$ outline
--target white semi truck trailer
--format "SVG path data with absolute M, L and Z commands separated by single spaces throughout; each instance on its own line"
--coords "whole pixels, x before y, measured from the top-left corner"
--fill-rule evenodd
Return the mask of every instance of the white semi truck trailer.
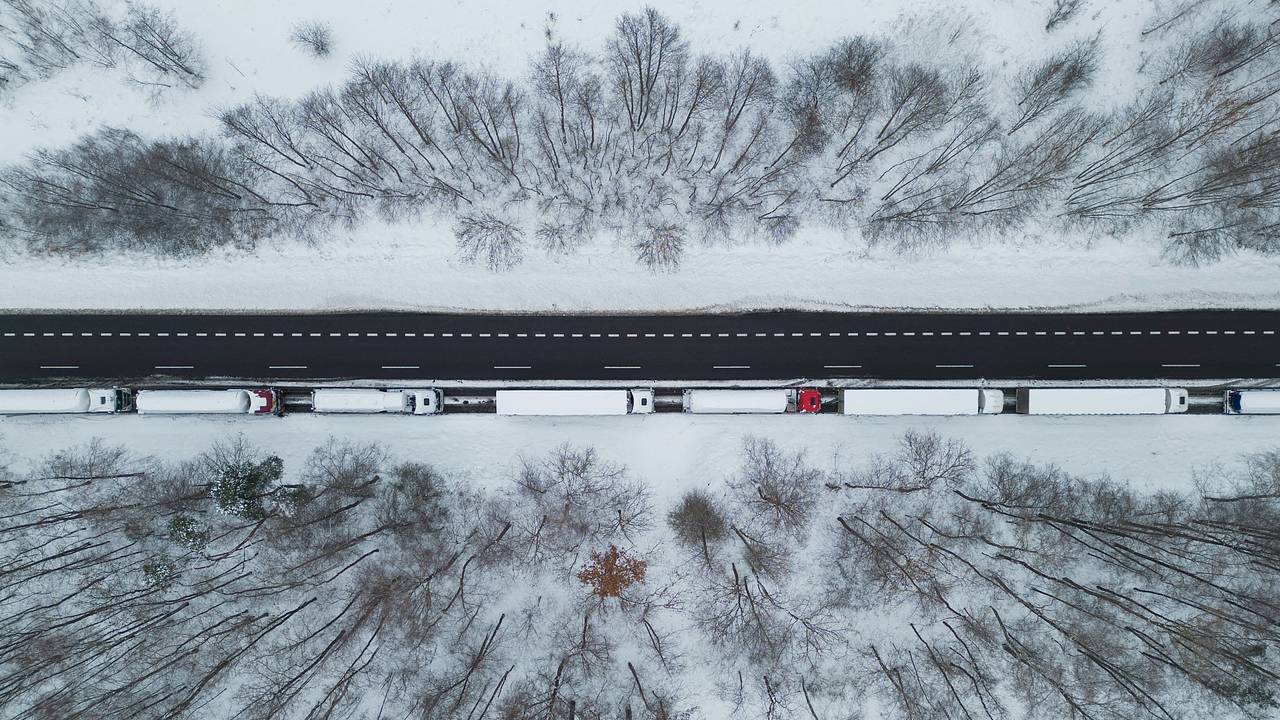
M 997 414 L 1003 412 L 1004 396 L 1002 391 L 994 389 L 912 388 L 878 389 L 845 389 L 840 392 L 840 410 L 843 415 L 872 415 L 887 416 L 910 415 L 931 415 L 935 416 Z
M 278 391 L 264 388 L 253 389 L 199 390 L 142 390 L 137 393 L 136 406 L 139 415 L 197 414 L 223 414 L 261 416 L 277 415 L 283 413 Z
M 1226 392 L 1224 398 L 1224 412 L 1228 414 L 1280 414 L 1280 390 L 1232 390 Z
M 0 390 L 0 414 L 73 414 L 96 413 L 109 414 L 133 410 L 133 392 L 122 388 L 64 388 L 60 389 L 10 389 Z
M 443 397 L 442 390 L 432 388 L 383 390 L 379 389 L 337 388 L 316 389 L 312 394 L 312 410 L 317 413 L 351 413 L 355 414 L 384 413 L 431 415 L 441 412 Z
M 654 409 L 654 390 L 637 388 L 632 389 L 534 390 L 497 390 L 495 400 L 497 415 L 569 416 L 623 415 L 652 413 Z
M 688 389 L 683 391 L 683 411 L 695 414 L 779 414 L 791 412 L 817 413 L 821 407 L 821 397 L 818 391 L 811 389 Z
M 1033 415 L 1133 415 L 1179 413 L 1186 412 L 1188 405 L 1188 390 L 1180 388 L 1145 387 L 1128 388 L 1021 388 L 1017 390 L 1016 407 L 1018 413 Z

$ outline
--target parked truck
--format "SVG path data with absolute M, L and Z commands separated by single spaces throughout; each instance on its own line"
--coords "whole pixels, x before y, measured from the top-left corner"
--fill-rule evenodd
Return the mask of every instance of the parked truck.
M 1230 390 L 1225 393 L 1224 402 L 1224 411 L 1228 414 L 1280 414 L 1280 390 Z
M 283 414 L 278 391 L 267 388 L 251 389 L 199 390 L 142 390 L 137 393 L 136 406 L 138 414 L 226 414 L 264 416 Z
M 67 414 L 128 412 L 133 409 L 133 393 L 126 388 L 107 388 L 20 389 L 0 390 L 0 414 Z
M 873 389 L 847 389 L 840 392 L 840 410 L 843 415 L 963 415 L 996 414 L 1003 412 L 1004 396 L 1002 391 L 993 389 L 914 388 L 877 388 Z
M 1099 415 L 1106 414 L 1127 415 L 1181 413 L 1187 411 L 1188 393 L 1184 388 L 1135 387 L 1131 388 L 1021 388 L 1017 390 L 1016 407 L 1018 413 L 1034 415 Z
M 619 415 L 652 413 L 654 409 L 654 390 L 637 388 L 631 389 L 538 390 L 496 390 L 496 412 L 500 415 L 582 416 L 597 415 Z
M 431 415 L 441 412 L 443 397 L 440 389 L 430 388 L 385 390 L 370 388 L 326 388 L 312 391 L 312 410 L 317 413 L 395 413 L 421 415 Z
M 812 389 L 688 389 L 683 392 L 683 411 L 695 414 L 778 414 L 790 412 L 817 413 L 821 408 L 821 397 L 819 391 Z

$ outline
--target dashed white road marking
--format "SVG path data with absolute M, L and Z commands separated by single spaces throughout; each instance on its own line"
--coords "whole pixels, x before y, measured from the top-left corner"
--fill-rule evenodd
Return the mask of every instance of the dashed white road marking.
M 1046 367 L 1053 368 L 1084 368 L 1088 366 L 1085 364 L 1050 364 Z
M 945 369 L 968 368 L 972 368 L 975 366 L 972 364 L 936 364 L 935 368 Z
M 385 365 L 380 368 L 386 370 L 402 370 L 419 369 L 419 366 L 415 365 Z
M 79 366 L 75 365 L 41 365 L 39 369 L 48 370 L 73 369 L 79 369 Z
M 307 369 L 307 365 L 269 365 L 268 369 L 278 370 L 291 369 Z
M 171 370 L 194 369 L 194 366 L 190 365 L 158 365 L 153 367 L 158 370 Z
M 641 366 L 604 366 L 604 369 L 609 370 L 636 370 L 641 369 Z
M 823 367 L 826 369 L 859 369 L 863 367 L 860 365 L 824 365 Z
M 508 369 L 512 370 L 519 369 L 531 369 L 531 366 L 523 365 L 518 366 L 516 365 L 495 365 L 492 369 Z
M 751 365 L 714 365 L 712 369 L 750 369 Z
M 1162 364 L 1161 367 L 1166 368 L 1197 368 L 1202 366 L 1199 364 Z

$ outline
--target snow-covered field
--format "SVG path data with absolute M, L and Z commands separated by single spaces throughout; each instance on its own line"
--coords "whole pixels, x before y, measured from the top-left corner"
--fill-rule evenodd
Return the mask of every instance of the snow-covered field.
M 907 429 L 931 430 L 966 443 L 979 458 L 1002 452 L 1060 466 L 1064 471 L 1084 477 L 1109 476 L 1141 490 L 1192 490 L 1193 475 L 1221 463 L 1232 464 L 1245 454 L 1274 449 L 1278 445 L 1275 419 L 1214 416 L 1032 418 L 1020 417 L 893 418 L 692 416 L 672 415 L 551 419 L 467 415 L 426 418 L 289 416 L 279 419 L 235 420 L 193 417 L 0 418 L 0 445 L 26 461 L 46 450 L 80 444 L 95 438 L 161 457 L 179 460 L 202 452 L 214 439 L 242 433 L 263 449 L 281 455 L 288 467 L 298 468 L 308 453 L 327 436 L 358 442 L 380 442 L 396 457 L 434 464 L 458 476 L 482 482 L 506 482 L 521 455 L 538 458 L 562 443 L 596 447 L 604 458 L 622 464 L 663 498 L 672 498 L 683 489 L 719 483 L 740 468 L 742 438 L 751 435 L 766 436 L 788 450 L 804 450 L 816 467 L 827 469 L 861 466 L 869 454 L 892 451 Z
M 0 307 L 19 309 L 57 308 L 336 309 L 359 308 L 604 311 L 770 308 L 935 307 L 985 308 L 1060 307 L 1119 309 L 1280 306 L 1280 259 L 1244 253 L 1205 267 L 1172 266 L 1160 256 L 1157 238 L 1060 237 L 1029 232 L 909 258 L 867 246 L 858 236 L 810 226 L 784 246 L 690 247 L 679 271 L 654 275 L 638 267 L 630 247 L 604 236 L 569 258 L 551 258 L 534 249 L 514 271 L 498 274 L 457 261 L 449 221 L 428 216 L 392 226 L 372 221 L 311 246 L 287 239 L 269 243 L 253 257 L 229 252 L 186 262 L 120 255 L 69 262 L 0 251 Z M 7 129 L 0 164 L 14 162 L 38 146 L 62 146 L 102 125 L 129 127 L 149 137 L 216 130 L 215 110 L 263 94 L 292 97 L 345 78 L 355 56 L 457 58 L 515 77 L 541 47 L 550 12 L 558 35 L 583 48 L 598 52 L 618 15 L 636 9 L 633 3 L 565 1 L 552 6 L 491 1 L 425 5 L 392 0 L 259 3 L 237 0 L 200 3 L 159 1 L 201 39 L 208 59 L 208 79 L 199 91 L 171 91 L 155 99 L 116 72 L 80 66 L 16 90 L 0 108 L 0 125 Z M 1097 0 L 1073 21 L 1047 37 L 1042 30 L 1049 3 L 993 0 L 875 2 L 681 3 L 665 0 L 651 4 L 677 22 L 693 47 L 722 50 L 748 46 L 781 69 L 790 60 L 851 33 L 890 34 L 904 43 L 903 26 L 960 20 L 976 38 L 977 61 L 991 68 L 1011 68 L 1099 29 L 1106 69 L 1089 92 L 1096 107 L 1107 108 L 1133 83 L 1145 56 L 1139 30 L 1166 4 Z M 335 29 L 335 52 L 322 61 L 288 44 L 289 29 L 301 20 L 328 20 Z

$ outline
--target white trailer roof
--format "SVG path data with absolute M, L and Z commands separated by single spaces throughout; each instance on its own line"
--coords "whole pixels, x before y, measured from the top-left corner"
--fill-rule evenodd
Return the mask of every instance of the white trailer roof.
M 841 391 L 841 413 L 848 415 L 974 415 L 979 413 L 979 389 L 847 389 Z
M 1280 390 L 1243 390 L 1238 392 L 1241 413 L 1272 414 L 1280 414 Z
M 252 405 L 249 393 L 244 390 L 228 389 L 230 390 L 162 390 L 138 391 L 136 401 L 137 413 L 144 414 L 154 413 L 161 414 L 197 413 L 249 414 Z
M 624 390 L 497 390 L 496 395 L 496 412 L 501 415 L 536 415 L 559 416 L 590 415 L 624 415 L 628 413 L 628 392 Z
M 81 413 L 90 411 L 90 397 L 87 389 L 62 389 L 0 390 L 0 413 L 7 414 L 46 413 Z
M 386 391 L 375 389 L 318 389 L 313 392 L 313 410 L 320 413 L 331 412 L 371 413 L 388 412 L 407 412 L 405 392 L 397 390 L 393 391 Z
M 1032 414 L 1162 414 L 1166 412 L 1168 392 L 1166 388 L 1032 388 L 1019 391 L 1027 393 L 1027 413 Z
M 697 389 L 685 391 L 685 410 L 692 413 L 786 413 L 791 395 L 788 390 L 734 390 Z

